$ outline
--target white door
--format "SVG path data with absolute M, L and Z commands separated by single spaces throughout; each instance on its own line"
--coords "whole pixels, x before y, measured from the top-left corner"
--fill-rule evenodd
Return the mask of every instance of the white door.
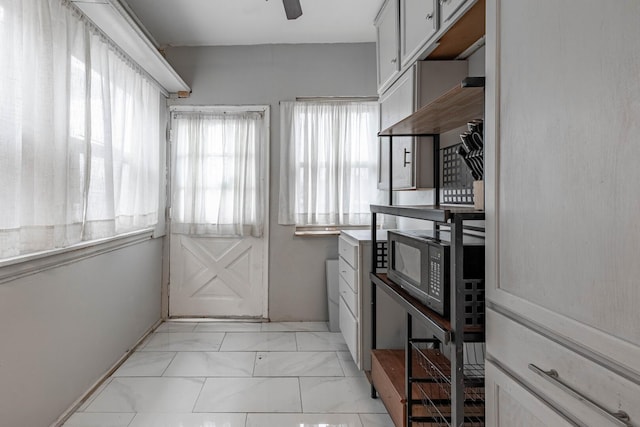
M 268 107 L 172 107 L 171 221 L 169 291 L 169 317 L 223 317 L 267 318 L 268 178 Z M 236 112 L 245 121 L 245 111 L 259 112 L 256 124 L 251 124 L 249 130 L 233 128 L 222 131 L 212 123 L 219 117 L 228 121 Z M 233 154 L 233 139 L 253 137 L 260 139 L 256 150 Z M 250 212 L 240 220 L 233 218 L 239 211 Z M 262 233 L 250 231 L 254 229 L 256 218 Z M 237 163 L 253 157 L 256 163 Z M 191 150 L 189 162 L 185 160 L 187 150 Z M 192 123 L 190 115 L 200 115 Z M 243 175 L 234 182 L 234 175 Z M 238 229 L 246 231 L 239 236 Z M 239 222 L 235 227 L 229 223 Z
M 176 234 L 172 234 L 170 248 L 170 291 L 169 298 L 170 316 L 256 317 L 263 317 L 264 293 L 264 251 L 266 247 L 264 238 L 244 237 L 240 238 L 224 237 L 201 237 Z

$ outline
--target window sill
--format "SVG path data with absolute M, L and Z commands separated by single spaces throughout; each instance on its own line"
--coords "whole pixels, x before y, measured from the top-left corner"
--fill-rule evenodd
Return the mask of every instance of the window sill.
M 152 238 L 153 229 L 145 229 L 112 237 L 80 243 L 69 247 L 18 256 L 0 261 L 0 284 L 47 270 L 72 263 L 132 245 Z
M 293 236 L 306 237 L 315 237 L 338 236 L 341 234 L 341 230 L 349 230 L 370 229 L 370 226 L 366 225 L 361 226 L 338 226 L 334 227 L 330 226 L 297 226 Z
M 295 231 L 294 234 L 295 236 L 304 237 L 318 237 L 335 236 L 340 235 L 340 230 L 305 230 L 303 231 Z

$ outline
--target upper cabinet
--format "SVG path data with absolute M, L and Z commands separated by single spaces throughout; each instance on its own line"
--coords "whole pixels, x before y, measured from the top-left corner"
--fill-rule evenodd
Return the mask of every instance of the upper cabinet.
M 400 54 L 402 67 L 408 65 L 411 61 L 424 47 L 437 31 L 439 27 L 437 0 L 400 0 Z
M 399 25 L 398 4 L 398 0 L 387 0 L 383 5 L 375 21 L 377 40 L 377 65 L 378 87 L 387 87 L 398 75 L 400 68 L 398 44 Z
M 424 59 L 435 60 L 443 60 L 462 59 L 470 54 L 474 48 L 482 45 L 485 31 L 485 0 L 385 0 L 375 20 L 377 35 L 377 53 L 378 93 L 382 95 L 386 91 L 418 60 Z
M 468 73 L 468 61 L 417 61 L 380 97 L 380 129 L 383 130 L 405 118 L 435 99 L 465 78 Z M 389 147 L 389 137 L 380 138 L 379 150 L 378 189 L 389 190 L 389 150 L 392 149 L 393 190 L 411 190 L 419 188 L 432 188 L 434 184 L 434 169 L 427 166 L 433 164 L 433 140 L 429 137 L 399 136 L 393 138 L 393 144 Z

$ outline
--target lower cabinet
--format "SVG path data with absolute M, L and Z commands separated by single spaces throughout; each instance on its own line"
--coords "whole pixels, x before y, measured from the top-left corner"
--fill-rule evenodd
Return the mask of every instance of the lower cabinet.
M 550 407 L 542 400 L 531 393 L 523 386 L 506 373 L 491 362 L 487 362 L 485 366 L 485 392 L 488 401 L 495 402 L 491 410 L 487 411 L 487 426 L 493 426 L 562 427 L 576 426 L 564 418 Z
M 576 425 L 599 427 L 613 426 L 640 425 L 640 384 L 617 373 L 610 367 L 566 346 L 564 340 L 546 329 L 538 329 L 536 325 L 521 320 L 512 313 L 487 310 L 487 347 L 491 360 L 512 376 L 512 380 L 524 385 L 541 399 L 549 402 L 550 409 L 573 421 Z M 501 397 L 494 389 L 493 394 L 497 397 L 498 406 L 514 406 L 502 414 L 499 410 L 495 417 L 508 416 L 514 412 L 520 412 L 523 402 L 513 397 Z M 517 424 L 523 426 L 552 425 L 563 425 L 554 423 L 538 424 L 533 417 L 531 422 L 521 422 Z M 488 425 L 516 425 L 508 422 L 502 422 Z M 506 399 L 514 400 L 515 405 L 508 405 Z M 539 415 L 539 411 L 533 411 L 534 415 Z
M 339 326 L 354 361 L 360 370 L 371 371 L 371 332 L 370 328 L 371 308 L 370 302 L 371 296 L 371 283 L 369 276 L 371 269 L 371 232 L 367 230 L 346 230 L 341 232 L 339 240 Z M 388 297 L 378 292 L 379 303 L 377 312 L 378 334 L 378 347 L 394 349 L 404 349 L 404 311 Z M 379 231 L 377 237 L 378 243 L 386 242 L 386 231 Z

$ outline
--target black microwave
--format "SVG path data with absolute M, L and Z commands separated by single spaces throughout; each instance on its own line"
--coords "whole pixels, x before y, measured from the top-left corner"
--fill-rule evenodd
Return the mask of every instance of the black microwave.
M 388 278 L 400 286 L 429 308 L 449 319 L 450 305 L 450 235 L 449 231 L 421 230 L 419 231 L 388 231 Z M 463 276 L 465 284 L 465 318 L 477 319 L 467 323 L 476 323 L 478 317 L 484 318 L 484 238 L 474 235 L 463 234 Z

